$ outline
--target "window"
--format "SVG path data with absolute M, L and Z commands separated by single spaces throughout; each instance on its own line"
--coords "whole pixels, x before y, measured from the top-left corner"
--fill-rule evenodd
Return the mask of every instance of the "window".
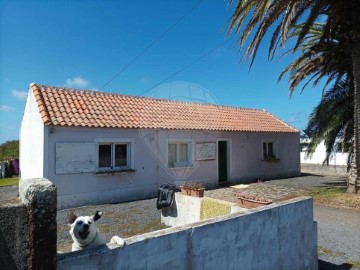
M 263 142 L 263 159 L 276 158 L 276 156 L 274 146 L 275 143 L 272 141 L 267 141 Z
M 187 141 L 183 142 L 169 142 L 168 145 L 168 166 L 171 167 L 185 167 L 191 165 L 192 161 L 191 160 L 191 142 Z
M 98 169 L 131 169 L 131 143 L 120 143 L 114 142 L 112 143 L 105 142 L 101 143 L 98 143 Z

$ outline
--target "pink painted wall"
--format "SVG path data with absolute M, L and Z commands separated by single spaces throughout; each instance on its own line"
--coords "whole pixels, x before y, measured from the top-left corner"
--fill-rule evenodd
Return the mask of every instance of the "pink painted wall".
M 229 152 L 229 180 L 238 183 L 244 183 L 254 181 L 257 177 L 270 178 L 298 175 L 300 171 L 299 134 L 264 133 L 220 132 L 182 131 L 131 130 L 91 128 L 72 128 L 54 127 L 52 133 L 49 133 L 46 147 L 48 167 L 45 177 L 57 184 L 59 209 L 79 205 L 118 202 L 152 197 L 156 196 L 159 185 L 170 182 L 179 185 L 186 181 L 202 181 L 208 186 L 218 185 L 218 160 L 195 161 L 195 143 L 216 142 L 220 140 L 227 140 Z M 85 173 L 55 174 L 56 156 L 56 143 L 93 143 L 96 149 L 96 141 L 99 137 L 112 139 L 133 138 L 134 162 L 133 167 L 137 172 L 117 175 L 97 175 L 93 172 Z M 175 169 L 167 167 L 167 145 L 169 140 L 191 140 L 193 167 Z M 262 140 L 276 140 L 276 151 L 280 161 L 276 163 L 269 163 L 262 160 Z

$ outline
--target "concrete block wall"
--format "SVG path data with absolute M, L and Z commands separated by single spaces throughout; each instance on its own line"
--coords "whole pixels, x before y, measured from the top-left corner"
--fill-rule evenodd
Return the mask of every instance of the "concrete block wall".
M 318 269 L 317 244 L 317 227 L 313 219 L 313 203 L 311 198 L 303 197 L 250 210 L 244 213 L 236 213 L 223 217 L 204 221 L 188 225 L 166 229 L 125 239 L 126 246 L 121 248 L 110 245 L 101 248 L 66 254 L 59 255 L 57 265 L 58 269 L 185 269 Z
M 302 163 L 301 166 L 301 172 L 304 173 L 323 174 L 331 174 L 346 175 L 348 174 L 347 167 L 348 166 L 342 165 L 332 165 L 312 164 L 308 164 Z
M 168 226 L 181 226 L 201 221 L 206 219 L 213 218 L 244 210 L 243 208 L 237 207 L 236 208 L 237 204 L 206 197 L 202 197 L 202 198 L 184 195 L 179 192 L 177 192 L 173 203 L 171 207 L 165 208 L 162 209 L 161 218 L 162 223 Z
M 162 209 L 161 220 L 162 223 L 168 226 L 180 226 L 200 221 L 201 198 L 184 195 L 180 193 L 175 193 L 174 201 L 171 207 L 165 208 Z

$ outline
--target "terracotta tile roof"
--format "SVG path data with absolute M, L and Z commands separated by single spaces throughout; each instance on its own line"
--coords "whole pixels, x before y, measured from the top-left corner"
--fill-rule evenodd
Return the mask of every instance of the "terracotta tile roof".
M 162 99 L 149 98 L 84 90 L 80 90 L 36 84 L 32 83 L 31 88 L 37 102 L 43 120 L 46 125 L 113 128 L 133 128 L 203 130 L 265 132 L 277 132 L 294 133 L 299 131 L 264 110 L 250 109 L 187 102 L 173 101 Z

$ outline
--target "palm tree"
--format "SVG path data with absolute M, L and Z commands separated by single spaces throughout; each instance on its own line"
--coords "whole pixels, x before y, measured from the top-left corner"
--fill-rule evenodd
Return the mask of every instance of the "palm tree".
M 360 0 L 247 0 L 238 0 L 235 10 L 230 20 L 230 25 L 228 30 L 228 34 L 233 31 L 239 34 L 238 45 L 242 48 L 252 32 L 254 33 L 243 55 L 247 60 L 251 60 L 250 67 L 255 59 L 259 46 L 264 38 L 265 34 L 272 31 L 272 37 L 269 45 L 268 58 L 272 60 L 279 47 L 284 46 L 291 37 L 292 32 L 301 25 L 295 40 L 294 51 L 302 44 L 304 40 L 310 34 L 310 30 L 316 21 L 323 21 L 324 23 L 321 40 L 326 41 L 337 38 L 342 48 L 346 51 L 350 58 L 351 73 L 349 74 L 352 78 L 354 93 L 354 155 L 352 165 L 352 173 L 349 178 L 348 192 L 357 193 L 360 189 L 360 141 L 360 59 Z M 339 82 L 341 78 L 333 78 L 327 74 L 319 75 L 316 76 L 329 76 L 330 81 L 334 79 Z M 230 0 L 229 5 L 234 1 Z
M 299 52 L 299 57 L 297 58 L 284 69 L 280 75 L 278 81 L 282 79 L 284 75 L 288 73 L 290 74 L 289 85 L 290 94 L 292 94 L 299 85 L 300 83 L 305 81 L 301 89 L 302 92 L 307 87 L 309 83 L 313 82 L 312 86 L 314 87 L 323 79 L 327 79 L 324 85 L 323 92 L 330 82 L 334 82 L 333 88 L 334 87 L 343 80 L 347 80 L 352 78 L 351 73 L 351 59 L 348 52 L 341 43 L 338 37 L 339 35 L 333 34 L 331 38 L 324 40 L 322 36 L 324 32 L 324 23 L 314 23 L 310 28 L 308 34 L 297 48 L 289 50 L 282 55 L 285 56 L 290 53 L 294 53 Z M 290 35 L 290 37 L 295 37 L 299 35 L 302 25 L 295 26 Z M 353 84 L 352 80 L 350 83 Z
M 326 151 L 326 155 L 323 163 L 329 163 L 329 159 L 332 154 L 340 150 L 349 153 L 348 158 L 348 169 L 351 162 L 353 146 L 348 144 L 353 142 L 353 118 L 354 110 L 352 82 L 350 77 L 351 72 L 350 57 L 337 38 L 322 40 L 324 25 L 323 23 L 314 23 L 309 30 L 301 45 L 294 50 L 300 53 L 299 57 L 286 67 L 279 77 L 279 81 L 285 74 L 290 73 L 290 93 L 293 93 L 302 80 L 307 82 L 302 86 L 301 91 L 312 81 L 314 87 L 322 78 L 327 77 L 324 89 L 324 91 L 330 81 L 334 81 L 332 88 L 327 91 L 319 104 L 313 111 L 310 117 L 307 128 L 307 134 L 311 134 L 311 140 L 307 151 L 311 156 L 320 142 L 325 141 Z M 294 27 L 290 36 L 294 37 L 298 36 L 302 25 Z M 284 54 L 284 56 L 293 51 L 292 49 Z
M 326 156 L 323 162 L 328 164 L 330 156 L 335 152 L 340 150 L 349 154 L 348 157 L 348 168 L 352 157 L 353 145 L 354 123 L 353 114 L 354 116 L 353 90 L 349 81 L 342 81 L 337 84 L 328 90 L 322 98 L 320 102 L 314 109 L 309 118 L 306 130 L 306 134 L 310 134 L 310 142 L 307 151 L 309 155 L 314 152 L 318 144 L 324 141 L 326 149 Z

